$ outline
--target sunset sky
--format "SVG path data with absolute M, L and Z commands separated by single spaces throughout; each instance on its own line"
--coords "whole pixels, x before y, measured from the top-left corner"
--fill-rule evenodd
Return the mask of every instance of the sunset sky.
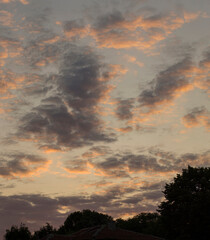
M 127 218 L 142 212 L 155 211 L 158 205 L 163 199 L 162 191 L 166 183 L 171 181 L 176 174 L 189 165 L 194 166 L 210 166 L 210 101 L 210 7 L 209 0 L 55 0 L 0 0 L 0 155 L 0 238 L 12 224 L 24 223 L 32 230 L 37 230 L 47 222 L 56 227 L 60 226 L 71 212 L 84 209 L 96 210 L 117 217 Z

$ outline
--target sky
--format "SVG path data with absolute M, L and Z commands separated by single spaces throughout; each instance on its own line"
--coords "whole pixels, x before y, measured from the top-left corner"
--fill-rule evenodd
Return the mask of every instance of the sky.
M 189 165 L 196 167 L 210 167 L 210 110 L 209 106 L 210 60 L 210 6 L 208 0 L 78 0 L 0 0 L 0 166 L 0 238 L 12 224 L 24 223 L 32 230 L 37 230 L 47 222 L 56 227 L 60 226 L 71 212 L 85 209 L 89 209 L 108 214 L 116 218 L 127 218 L 143 212 L 154 212 L 163 199 L 162 190 L 176 175 Z

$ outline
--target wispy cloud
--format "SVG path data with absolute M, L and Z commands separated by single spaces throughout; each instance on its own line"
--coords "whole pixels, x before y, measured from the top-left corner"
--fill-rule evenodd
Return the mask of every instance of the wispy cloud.
M 190 128 L 199 126 L 203 126 L 206 127 L 207 130 L 210 130 L 210 112 L 203 106 L 201 107 L 196 107 L 192 109 L 182 118 L 183 122 L 185 126 L 185 127 Z

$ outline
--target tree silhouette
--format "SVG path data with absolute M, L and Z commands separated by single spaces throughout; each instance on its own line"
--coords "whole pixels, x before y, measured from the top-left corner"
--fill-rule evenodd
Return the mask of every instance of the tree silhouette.
M 46 225 L 40 228 L 40 230 L 34 232 L 32 239 L 33 240 L 37 240 L 42 238 L 48 235 L 49 234 L 56 233 L 56 229 L 54 228 L 53 227 L 53 226 L 48 223 L 46 223 Z
M 90 227 L 98 225 L 105 224 L 111 221 L 113 221 L 113 219 L 111 216 L 86 209 L 86 210 L 81 211 L 77 211 L 70 214 L 65 221 L 63 227 L 62 225 L 58 231 L 58 233 L 66 233 L 73 232 L 79 230 L 83 228 Z
M 189 166 L 188 169 L 183 169 L 182 174 L 179 174 L 175 177 L 173 182 L 169 184 L 166 184 L 165 189 L 163 192 L 166 200 L 161 203 L 158 210 L 160 212 L 164 228 L 165 234 L 166 239 L 187 240 L 192 240 L 196 239 L 203 240 L 210 240 L 210 168 L 194 168 Z
M 31 238 L 31 233 L 28 228 L 28 227 L 24 226 L 26 225 L 22 223 L 21 222 L 20 227 L 16 226 L 13 225 L 11 228 L 6 230 L 6 234 L 4 236 L 5 240 L 30 240 Z
M 155 235 L 157 236 L 161 236 L 161 228 L 160 215 L 157 213 L 142 213 L 130 218 L 126 219 L 128 220 L 120 219 L 122 218 L 116 220 L 116 225 L 121 228 L 133 231 L 142 233 Z

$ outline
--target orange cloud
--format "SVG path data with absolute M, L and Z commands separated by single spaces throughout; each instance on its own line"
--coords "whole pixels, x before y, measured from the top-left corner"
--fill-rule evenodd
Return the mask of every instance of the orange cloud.
M 210 131 L 210 112 L 204 107 L 200 107 L 202 108 L 194 108 L 187 114 L 182 118 L 182 121 L 185 127 L 189 128 L 202 126 L 206 127 L 207 130 Z
M 133 129 L 133 128 L 129 126 L 127 127 L 121 128 L 117 128 L 116 130 L 123 133 L 127 133 L 132 131 Z
M 15 0 L 0 0 L 0 3 L 5 3 L 6 4 L 7 3 L 11 3 L 17 1 Z M 19 0 L 20 4 L 21 3 L 25 5 L 30 3 L 26 0 Z
M 95 28 L 90 28 L 90 34 L 96 41 L 100 47 L 113 48 L 119 49 L 122 48 L 130 48 L 135 47 L 142 50 L 149 48 L 152 48 L 155 44 L 164 39 L 175 30 L 181 27 L 185 22 L 189 22 L 195 19 L 199 16 L 199 13 L 185 13 L 185 17 L 181 17 L 172 12 L 167 16 L 154 16 L 147 18 L 140 16 L 137 17 L 133 16 L 115 23 L 114 22 L 108 26 Z
M 13 20 L 13 15 L 9 12 L 4 10 L 0 10 L 0 24 L 4 26 L 12 26 Z
M 26 0 L 20 0 L 21 3 L 25 5 L 29 4 L 30 3 Z
M 195 73 L 196 73 L 194 77 L 194 83 L 196 87 L 207 91 L 210 95 L 210 58 L 208 54 L 210 53 L 206 52 L 207 57 L 202 60 L 199 65 L 196 69 L 195 67 Z
M 2 161 L 0 168 L 0 177 L 11 179 L 16 178 L 30 177 L 34 176 L 38 176 L 42 173 L 47 171 L 49 167 L 49 166 L 52 162 L 51 160 L 47 160 L 43 158 L 34 155 L 16 154 L 18 155 L 14 155 L 6 156 Z
M 86 25 L 81 21 L 70 21 L 64 23 L 64 31 L 66 35 L 71 38 L 76 37 L 82 38 L 87 36 L 91 36 L 96 42 L 99 47 L 104 48 L 113 48 L 117 49 L 126 48 L 137 48 L 141 50 L 145 50 L 153 47 L 155 44 L 164 39 L 175 30 L 179 28 L 187 22 L 193 21 L 200 16 L 200 12 L 194 13 L 184 12 L 182 16 L 175 14 L 177 13 L 172 12 L 168 15 L 150 16 L 152 17 L 136 16 L 132 15 L 128 16 L 124 16 L 118 12 L 113 12 L 98 18 L 93 25 Z
M 128 62 L 137 64 L 139 67 L 143 67 L 144 65 L 144 63 L 139 61 L 137 61 L 137 59 L 133 56 L 125 55 L 124 57 Z

